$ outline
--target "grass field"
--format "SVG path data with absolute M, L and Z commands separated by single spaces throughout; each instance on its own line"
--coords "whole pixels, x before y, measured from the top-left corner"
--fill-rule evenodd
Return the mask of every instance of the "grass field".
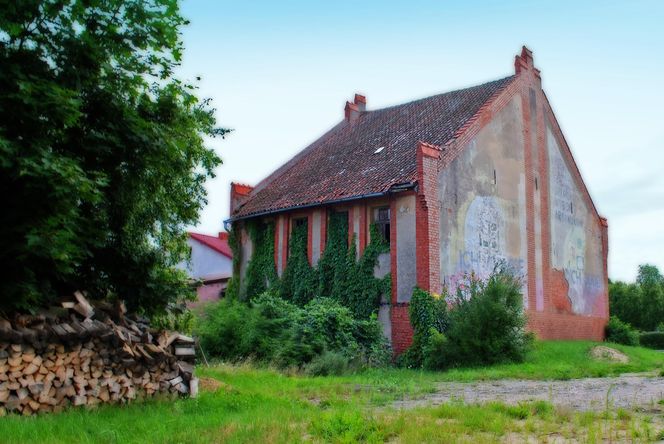
M 13 443 L 37 442 L 41 443 L 60 442 L 119 443 L 142 442 L 176 443 L 183 442 L 377 442 L 517 442 L 531 438 L 538 441 L 575 439 L 585 443 L 609 440 L 650 441 L 659 435 L 664 427 L 658 415 L 619 410 L 596 413 L 581 413 L 556 409 L 546 402 L 527 403 L 514 406 L 493 403 L 480 406 L 455 403 L 403 411 L 392 409 L 390 401 L 434 391 L 437 381 L 469 381 L 506 378 L 555 379 L 613 375 L 625 372 L 659 371 L 664 363 L 664 354 L 646 349 L 612 345 L 630 357 L 628 365 L 594 360 L 588 354 L 593 342 L 539 342 L 525 363 L 477 369 L 458 369 L 439 373 L 401 369 L 379 369 L 338 377 L 307 377 L 295 374 L 289 375 L 268 369 L 257 369 L 249 365 L 232 366 L 223 364 L 197 369 L 204 389 L 198 399 L 182 399 L 174 401 L 150 401 L 124 406 L 105 406 L 92 411 L 72 409 L 62 414 L 27 418 L 9 416 L 0 419 L 0 442 Z

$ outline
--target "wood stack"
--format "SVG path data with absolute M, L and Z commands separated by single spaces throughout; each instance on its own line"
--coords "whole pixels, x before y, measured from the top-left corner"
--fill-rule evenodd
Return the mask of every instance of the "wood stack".
M 69 405 L 75 406 L 127 402 L 139 397 L 167 394 L 197 395 L 198 382 L 194 375 L 195 350 L 193 338 L 181 334 L 151 329 L 146 319 L 126 315 L 124 306 L 105 303 L 90 304 L 82 294 L 77 292 L 74 300 L 62 303 L 62 307 L 33 316 L 19 315 L 10 320 L 0 318 L 0 416 L 13 412 L 28 415 L 40 412 L 57 412 Z

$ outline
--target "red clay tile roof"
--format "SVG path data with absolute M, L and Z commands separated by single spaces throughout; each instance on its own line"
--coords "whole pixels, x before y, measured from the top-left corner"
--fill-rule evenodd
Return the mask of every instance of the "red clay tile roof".
M 345 119 L 257 185 L 245 201 L 230 215 L 233 219 L 272 212 L 300 206 L 307 206 L 385 192 L 395 185 L 402 185 L 416 180 L 416 149 L 418 140 L 441 146 L 453 139 L 456 132 L 494 95 L 506 87 L 515 77 L 511 76 L 477 86 L 433 96 L 404 104 L 377 110 L 361 112 L 358 120 L 351 124 Z M 381 146 L 385 148 L 376 153 Z
M 228 243 L 228 238 L 227 233 L 220 233 L 219 237 L 201 234 L 199 233 L 189 232 L 188 235 L 193 239 L 194 239 L 208 247 L 232 259 L 232 251 Z

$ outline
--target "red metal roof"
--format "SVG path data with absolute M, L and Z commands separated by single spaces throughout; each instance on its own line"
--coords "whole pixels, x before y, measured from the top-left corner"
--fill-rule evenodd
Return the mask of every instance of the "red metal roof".
M 477 113 L 481 106 L 495 94 L 504 89 L 515 77 L 511 76 L 477 86 L 433 96 L 404 104 L 373 111 L 362 111 L 356 121 L 350 122 L 345 119 L 261 182 L 250 192 L 248 198 L 230 215 L 233 219 L 272 212 L 300 206 L 312 205 L 386 192 L 393 186 L 414 182 L 416 178 L 416 149 L 418 140 L 442 147 L 454 138 L 458 130 Z
M 219 237 L 212 236 L 193 232 L 188 232 L 188 234 L 191 238 L 220 253 L 232 259 L 233 254 L 231 249 L 228 243 L 228 234 L 223 232 L 219 233 Z

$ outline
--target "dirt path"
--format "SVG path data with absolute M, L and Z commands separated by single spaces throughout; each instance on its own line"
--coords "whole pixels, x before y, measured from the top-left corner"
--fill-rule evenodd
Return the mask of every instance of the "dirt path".
M 590 410 L 601 411 L 607 407 L 607 395 L 609 407 L 636 408 L 651 410 L 659 410 L 663 407 L 657 403 L 664 398 L 664 378 L 641 375 L 625 375 L 609 378 L 594 378 L 557 381 L 504 380 L 468 383 L 440 383 L 437 391 L 420 399 L 395 401 L 394 407 L 404 409 L 429 405 L 436 405 L 453 400 L 461 400 L 467 403 L 482 403 L 492 401 L 500 401 L 510 404 L 515 404 L 522 401 L 541 400 L 549 401 L 557 406 L 580 410 Z

